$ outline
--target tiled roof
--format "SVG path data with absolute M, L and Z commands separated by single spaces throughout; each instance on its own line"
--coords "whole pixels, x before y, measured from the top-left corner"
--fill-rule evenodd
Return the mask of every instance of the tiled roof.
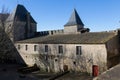
M 76 34 L 71 34 L 57 35 L 52 35 L 40 37 L 30 39 L 19 41 L 17 42 L 20 43 L 35 43 L 50 44 L 101 44 L 106 42 L 112 38 L 116 36 L 116 34 L 112 32 L 89 32 L 91 33 Z
M 7 21 L 19 20 L 20 21 L 27 21 L 27 13 L 29 13 L 26 8 L 22 5 L 18 4 L 14 11 L 11 13 L 7 19 Z M 32 18 L 31 14 L 30 17 L 31 23 L 36 23 L 36 21 Z
M 74 8 L 74 10 L 69 20 L 64 26 L 68 26 L 77 25 L 85 26 L 84 25 L 78 14 L 76 10 Z

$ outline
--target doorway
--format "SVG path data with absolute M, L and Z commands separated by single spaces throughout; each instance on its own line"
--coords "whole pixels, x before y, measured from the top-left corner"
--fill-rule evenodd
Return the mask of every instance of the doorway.
M 64 65 L 63 67 L 64 71 L 68 71 L 68 65 Z

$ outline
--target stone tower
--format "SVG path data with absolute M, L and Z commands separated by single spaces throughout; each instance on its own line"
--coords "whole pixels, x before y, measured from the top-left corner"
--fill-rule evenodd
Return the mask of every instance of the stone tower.
M 34 37 L 36 32 L 36 25 L 37 23 L 36 22 L 32 17 L 25 7 L 22 5 L 18 4 L 14 11 L 9 15 L 6 21 L 6 26 L 5 24 L 6 28 L 7 29 L 5 29 L 7 34 L 8 34 L 10 38 L 13 42 L 29 38 Z
M 64 26 L 64 32 L 65 34 L 69 34 L 82 33 L 87 32 L 85 31 L 89 32 L 89 29 L 88 28 L 84 28 L 84 25 L 77 12 L 75 8 L 69 20 Z

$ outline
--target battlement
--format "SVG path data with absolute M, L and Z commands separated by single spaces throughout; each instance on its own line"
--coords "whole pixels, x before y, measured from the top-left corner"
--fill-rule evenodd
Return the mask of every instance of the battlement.
M 36 34 L 37 36 L 41 36 L 52 35 L 64 34 L 64 30 L 62 29 L 58 29 L 60 30 L 53 30 L 45 31 L 37 32 Z

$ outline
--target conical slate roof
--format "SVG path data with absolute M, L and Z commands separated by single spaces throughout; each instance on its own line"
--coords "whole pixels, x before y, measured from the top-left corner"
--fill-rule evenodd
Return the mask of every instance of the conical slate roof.
M 29 13 L 26 8 L 22 5 L 18 4 L 14 11 L 10 14 L 6 21 L 11 21 L 15 20 L 20 21 L 25 21 L 23 22 L 27 21 L 27 13 Z M 30 14 L 30 22 L 32 23 L 36 23 L 36 22 L 32 17 Z
M 79 25 L 84 26 L 84 25 L 79 16 L 76 10 L 74 8 L 74 10 L 69 20 L 64 26 L 68 26 Z

